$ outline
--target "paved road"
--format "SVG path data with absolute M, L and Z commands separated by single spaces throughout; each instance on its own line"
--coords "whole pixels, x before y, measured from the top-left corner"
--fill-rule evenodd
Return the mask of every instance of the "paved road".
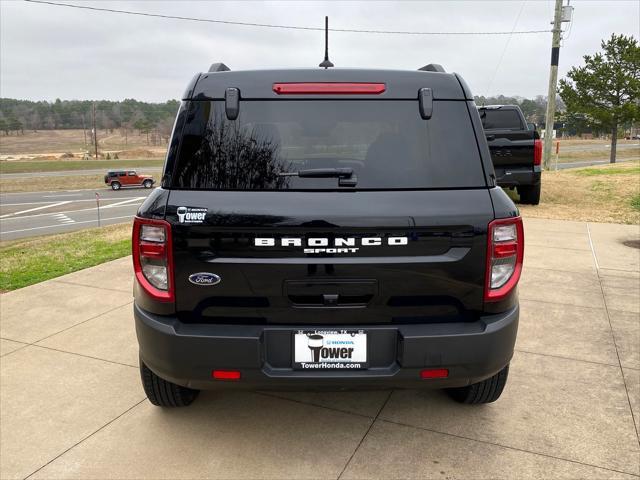
M 95 195 L 96 190 L 77 190 L 72 191 L 32 192 L 6 194 L 0 195 L 0 240 L 10 240 L 34 236 L 58 233 L 98 226 L 98 214 Z M 138 207 L 151 191 L 137 188 L 117 191 L 105 190 L 98 190 L 100 197 L 100 224 L 107 225 L 129 221 L 135 214 Z
M 45 177 L 63 177 L 68 176 L 91 175 L 98 175 L 102 176 L 106 173 L 106 169 L 102 168 L 102 169 L 76 170 L 33 172 L 9 173 L 4 173 L 0 174 L 0 179 L 22 178 Z M 135 168 L 136 171 L 144 173 L 158 173 L 162 171 L 162 167 L 144 167 L 142 168 Z
M 597 165 L 608 164 L 609 162 L 609 158 L 601 159 L 584 161 L 570 162 L 559 162 L 557 166 L 559 170 L 575 168 L 580 168 Z M 616 162 L 618 163 L 630 161 L 638 159 L 636 158 L 628 158 L 626 159 L 617 159 Z M 553 160 L 551 163 L 551 170 L 555 169 L 555 163 Z

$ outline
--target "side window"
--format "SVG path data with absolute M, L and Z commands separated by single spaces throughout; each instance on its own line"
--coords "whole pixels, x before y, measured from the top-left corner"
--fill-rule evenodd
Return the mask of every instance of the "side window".
M 136 172 L 134 171 L 129 171 L 128 174 L 130 176 L 136 176 Z

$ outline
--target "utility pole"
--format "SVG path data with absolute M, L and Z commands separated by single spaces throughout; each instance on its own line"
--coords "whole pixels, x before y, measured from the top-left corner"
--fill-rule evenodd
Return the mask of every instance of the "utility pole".
M 83 111 L 82 116 L 83 133 L 84 139 L 84 147 L 86 150 L 87 146 L 86 129 L 85 118 L 85 114 Z
M 549 170 L 551 161 L 553 137 L 553 131 L 556 107 L 556 96 L 559 56 L 560 48 L 563 0 L 556 0 L 552 33 L 552 43 L 550 73 L 549 78 L 548 94 L 546 114 L 546 122 L 544 140 L 544 169 Z
M 93 133 L 93 137 L 95 149 L 95 158 L 97 161 L 98 157 L 98 145 L 97 134 L 96 121 L 96 117 L 95 102 L 93 102 L 92 105 L 92 119 Z

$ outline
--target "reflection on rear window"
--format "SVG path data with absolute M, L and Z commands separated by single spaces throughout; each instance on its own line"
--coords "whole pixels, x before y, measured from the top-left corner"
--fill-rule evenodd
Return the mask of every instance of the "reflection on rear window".
M 236 190 L 339 189 L 337 178 L 302 178 L 281 174 L 321 168 L 351 168 L 357 178 L 357 189 L 441 188 L 486 187 L 479 154 L 465 102 L 435 102 L 431 120 L 423 120 L 419 114 L 417 101 L 368 101 L 336 100 L 330 101 L 280 100 L 275 101 L 242 101 L 238 120 L 230 121 L 225 117 L 224 102 L 195 101 L 190 104 L 172 184 L 174 188 L 191 189 Z

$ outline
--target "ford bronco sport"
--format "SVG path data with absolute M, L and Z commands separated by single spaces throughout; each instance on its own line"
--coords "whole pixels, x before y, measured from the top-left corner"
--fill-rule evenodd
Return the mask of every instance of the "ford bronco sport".
M 412 388 L 446 388 L 454 399 L 467 403 L 495 402 L 503 390 L 513 352 L 519 316 L 517 288 L 523 261 L 523 225 L 516 206 L 496 183 L 489 150 L 471 92 L 461 77 L 432 64 L 417 71 L 315 69 L 232 72 L 222 64 L 214 64 L 209 72 L 196 75 L 182 96 L 160 185 L 140 207 L 133 225 L 134 313 L 139 346 L 142 383 L 150 402 L 161 407 L 190 405 L 200 389 L 233 388 L 271 389 Z

